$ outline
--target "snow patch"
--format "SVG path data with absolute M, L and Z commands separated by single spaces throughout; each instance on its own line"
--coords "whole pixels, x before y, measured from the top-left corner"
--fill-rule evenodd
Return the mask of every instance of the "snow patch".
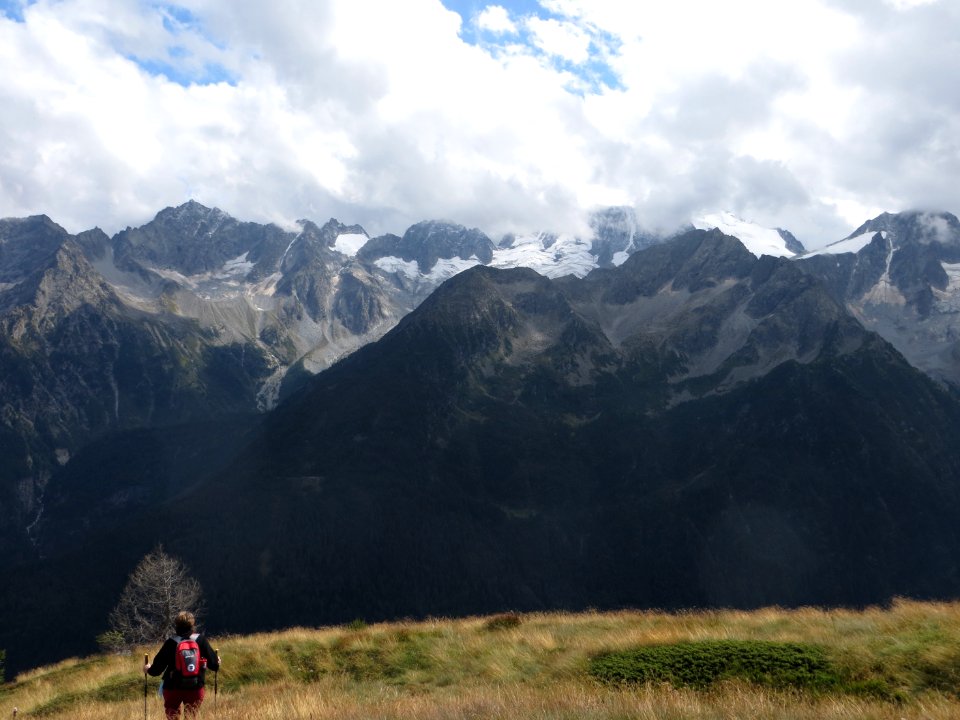
M 842 240 L 831 244 L 817 250 L 812 251 L 801 256 L 803 259 L 823 254 L 833 254 L 856 253 L 871 243 L 877 233 L 874 230 L 860 235 Z M 881 236 L 886 240 L 887 236 L 887 231 L 880 231 Z
M 224 279 L 230 277 L 245 277 L 253 268 L 255 264 L 247 260 L 248 252 L 246 252 L 241 255 L 226 262 L 218 273 L 213 276 L 218 279 Z
M 425 278 L 430 281 L 438 284 L 466 270 L 481 264 L 480 259 L 473 255 L 469 259 L 465 260 L 458 257 L 447 259 L 439 259 Z
M 786 242 L 776 229 L 768 228 L 746 221 L 728 212 L 704 215 L 698 218 L 694 218 L 692 223 L 696 229 L 707 230 L 716 228 L 725 234 L 735 237 L 752 253 L 758 257 L 765 255 L 777 257 L 795 257 L 796 254 L 786 247 Z
M 378 258 L 374 264 L 382 270 L 388 273 L 398 273 L 406 277 L 411 280 L 416 280 L 420 275 L 418 261 L 406 261 L 400 258 L 392 256 Z
M 365 234 L 357 233 L 345 233 L 338 236 L 334 244 L 334 249 L 339 252 L 350 257 L 356 256 L 359 251 L 366 243 L 368 238 Z
M 565 234 L 553 236 L 542 233 L 514 237 L 511 247 L 495 248 L 490 266 L 497 268 L 527 267 L 547 277 L 554 278 L 571 274 L 582 277 L 597 267 L 597 257 L 590 252 L 591 244 L 574 236 Z
M 573 236 L 564 234 L 557 236 L 544 233 L 536 233 L 513 237 L 510 247 L 495 248 L 490 266 L 499 269 L 508 269 L 518 267 L 530 268 L 547 277 L 555 278 L 571 274 L 581 277 L 597 267 L 597 257 L 591 253 L 591 243 Z M 375 260 L 375 266 L 388 273 L 398 273 L 411 280 L 421 280 L 428 283 L 438 284 L 457 274 L 482 263 L 475 255 L 465 260 L 457 257 L 438 260 L 429 273 L 421 274 L 417 261 L 405 261 L 397 257 L 385 257 Z M 629 253 L 620 252 L 615 255 L 614 262 L 619 265 L 629 257 Z
M 614 253 L 612 257 L 611 261 L 614 266 L 619 266 L 623 264 L 629 257 L 630 253 L 623 251 Z

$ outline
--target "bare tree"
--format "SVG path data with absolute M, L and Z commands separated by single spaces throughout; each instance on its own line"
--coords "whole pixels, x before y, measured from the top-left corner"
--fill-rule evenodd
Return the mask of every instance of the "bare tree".
M 199 617 L 202 610 L 202 593 L 198 581 L 191 577 L 181 561 L 168 555 L 158 546 L 141 560 L 131 574 L 116 606 L 109 615 L 111 633 L 116 633 L 127 646 L 150 644 L 161 641 L 170 635 L 174 618 L 180 610 L 189 610 Z

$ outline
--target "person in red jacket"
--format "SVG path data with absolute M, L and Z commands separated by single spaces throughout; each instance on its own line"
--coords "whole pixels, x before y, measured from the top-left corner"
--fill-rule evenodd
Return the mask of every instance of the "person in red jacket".
M 162 685 L 165 712 L 168 719 L 172 720 L 180 717 L 180 705 L 184 706 L 184 717 L 195 717 L 204 699 L 204 685 L 206 669 L 217 671 L 220 666 L 220 660 L 204 635 L 195 633 L 195 618 L 192 613 L 184 611 L 178 614 L 174 623 L 176 635 L 166 640 L 152 662 L 144 665 L 144 671 L 154 677 L 163 675 Z M 178 654 L 190 658 L 192 652 L 198 652 L 199 662 L 195 670 L 189 664 L 178 669 Z

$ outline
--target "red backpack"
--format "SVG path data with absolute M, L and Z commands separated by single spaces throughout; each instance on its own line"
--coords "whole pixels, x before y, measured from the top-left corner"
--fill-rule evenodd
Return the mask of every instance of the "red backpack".
M 177 644 L 175 652 L 175 670 L 178 677 L 178 685 L 183 688 L 190 688 L 199 687 L 201 671 L 206 662 L 201 658 L 200 648 L 197 642 L 198 634 L 194 634 L 185 639 L 178 636 L 173 637 Z

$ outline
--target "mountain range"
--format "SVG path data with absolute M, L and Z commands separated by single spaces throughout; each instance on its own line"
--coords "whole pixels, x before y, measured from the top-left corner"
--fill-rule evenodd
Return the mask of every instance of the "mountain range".
M 630 212 L 614 208 L 594 216 L 592 241 L 546 234 L 491 239 L 451 223 L 420 223 L 401 236 L 370 238 L 357 226 L 301 222 L 296 233 L 240 221 L 190 202 L 111 239 L 97 230 L 72 237 L 45 217 L 0 222 L 0 319 L 3 323 L 4 492 L 4 569 L 17 585 L 0 593 L 2 613 L 25 621 L 0 633 L 0 645 L 25 664 L 88 646 L 136 560 L 158 541 L 186 559 L 204 584 L 219 627 L 234 630 L 404 616 L 541 608 L 872 603 L 900 594 L 935 598 L 958 592 L 960 469 L 957 339 L 960 226 L 951 214 L 880 215 L 837 244 L 809 252 L 786 230 L 758 228 L 726 215 L 706 218 L 669 239 L 642 233 Z

